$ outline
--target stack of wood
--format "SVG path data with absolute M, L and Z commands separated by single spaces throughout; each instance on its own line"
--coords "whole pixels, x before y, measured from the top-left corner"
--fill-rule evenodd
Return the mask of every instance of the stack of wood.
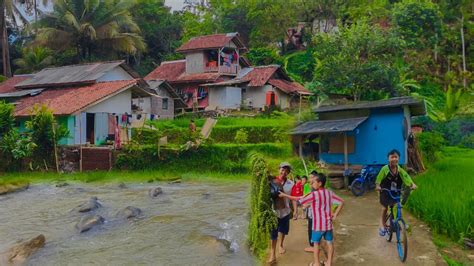
M 407 165 L 408 169 L 413 169 L 415 173 L 419 173 L 425 171 L 425 167 L 423 163 L 418 142 L 415 135 L 410 133 L 408 141 L 408 160 Z

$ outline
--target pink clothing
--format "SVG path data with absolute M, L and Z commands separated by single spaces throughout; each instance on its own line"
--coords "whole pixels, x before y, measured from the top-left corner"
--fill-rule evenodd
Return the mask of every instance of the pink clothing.
M 299 204 L 311 203 L 311 208 L 313 220 L 312 229 L 314 231 L 327 231 L 333 229 L 332 218 L 332 210 L 331 208 L 333 204 L 338 205 L 342 203 L 342 199 L 333 192 L 329 190 L 325 189 L 321 189 L 312 192 L 299 200 Z

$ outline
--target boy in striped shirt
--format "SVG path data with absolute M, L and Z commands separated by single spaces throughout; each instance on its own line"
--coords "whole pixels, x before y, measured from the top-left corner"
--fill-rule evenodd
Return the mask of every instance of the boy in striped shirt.
M 319 247 L 322 236 L 326 240 L 328 248 L 327 253 L 329 254 L 325 265 L 331 265 L 334 253 L 333 236 L 333 223 L 343 206 L 343 200 L 333 192 L 324 188 L 326 181 L 326 177 L 320 173 L 316 178 L 315 182 L 312 183 L 312 188 L 316 190 L 302 197 L 293 197 L 283 193 L 280 193 L 280 197 L 286 197 L 292 200 L 298 200 L 299 204 L 311 203 L 310 211 L 312 212 L 312 241 L 314 244 L 314 261 L 311 265 L 319 265 L 320 262 L 319 257 L 320 252 Z M 332 213 L 332 205 L 338 205 L 334 213 Z

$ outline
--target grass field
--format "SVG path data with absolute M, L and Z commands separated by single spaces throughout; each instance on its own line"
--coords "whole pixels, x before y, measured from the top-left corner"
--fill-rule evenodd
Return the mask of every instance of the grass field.
M 443 156 L 439 161 L 430 166 L 428 170 L 423 174 L 417 177 L 415 181 L 419 188 L 417 191 L 413 192 L 408 203 L 408 207 L 412 212 L 430 225 L 435 232 L 447 235 L 453 240 L 459 242 L 465 237 L 474 239 L 474 150 L 451 147 L 447 147 L 442 152 Z

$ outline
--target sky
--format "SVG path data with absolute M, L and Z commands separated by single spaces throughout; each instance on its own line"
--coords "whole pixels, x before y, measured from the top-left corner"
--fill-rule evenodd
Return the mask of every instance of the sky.
M 165 0 L 165 3 L 166 5 L 171 7 L 172 11 L 177 11 L 182 9 L 184 5 L 184 0 Z

